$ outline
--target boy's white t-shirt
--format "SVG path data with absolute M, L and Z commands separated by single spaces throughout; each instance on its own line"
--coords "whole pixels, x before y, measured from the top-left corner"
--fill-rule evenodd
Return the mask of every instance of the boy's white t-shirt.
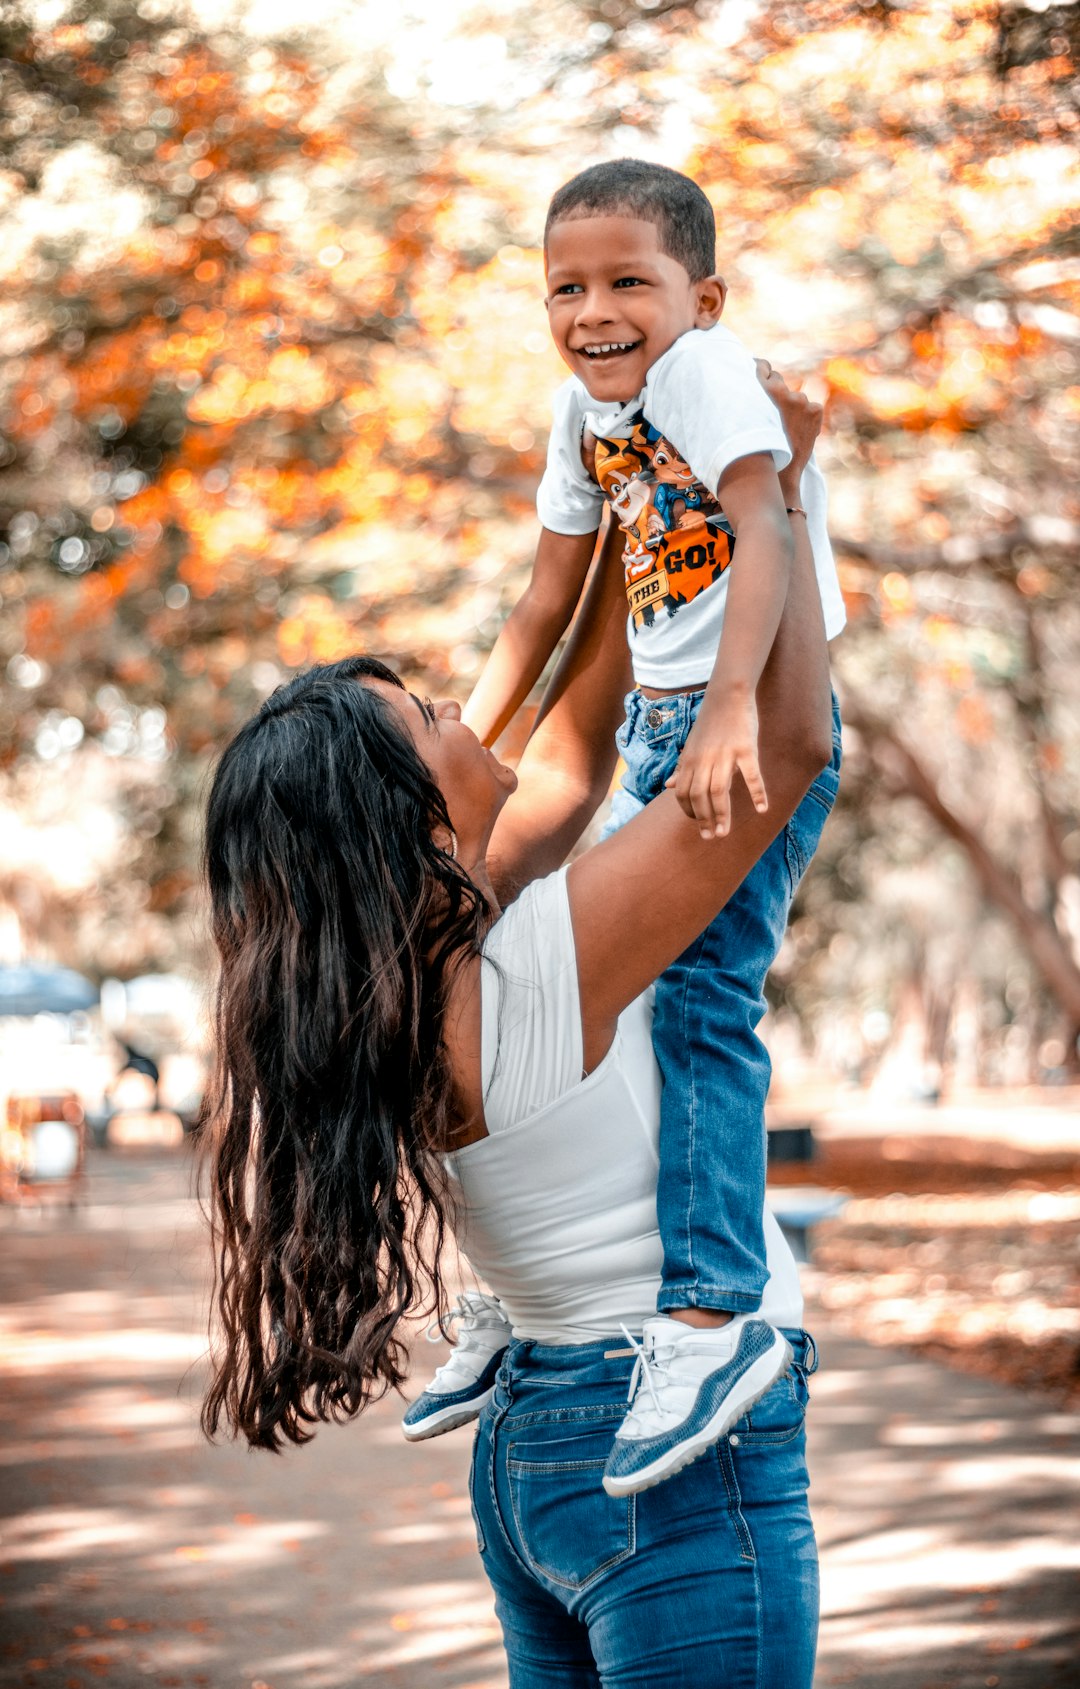
M 719 324 L 708 330 L 692 330 L 678 338 L 650 369 L 641 393 L 621 407 L 601 409 L 578 378 L 571 377 L 556 392 L 546 469 L 537 494 L 537 511 L 543 526 L 556 533 L 585 534 L 598 529 L 605 502 L 605 492 L 591 479 L 580 458 L 583 428 L 602 439 L 626 439 L 641 418 L 674 447 L 701 484 L 715 497 L 723 473 L 735 460 L 769 450 L 779 471 L 790 461 L 790 451 L 780 414 L 759 383 L 753 358 L 732 332 Z M 676 687 L 707 681 L 715 662 L 727 598 L 727 569 L 707 589 L 648 622 L 631 614 L 627 626 L 636 682 L 649 686 Z M 801 479 L 801 503 L 805 507 L 828 639 L 835 637 L 845 625 L 846 614 L 827 528 L 827 500 L 824 479 L 812 458 Z

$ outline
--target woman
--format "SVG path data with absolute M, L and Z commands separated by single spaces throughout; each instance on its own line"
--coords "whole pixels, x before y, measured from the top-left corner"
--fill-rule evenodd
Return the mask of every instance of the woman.
M 779 836 L 831 754 L 831 704 L 820 605 L 802 522 L 793 517 L 797 559 L 786 611 L 759 695 L 761 760 L 771 805 L 762 816 L 739 788 L 727 837 L 704 841 L 670 792 L 566 870 L 555 872 L 608 789 L 626 670 L 621 569 L 600 566 L 515 777 L 460 722 L 457 706 L 417 700 L 383 666 L 361 658 L 311 672 L 276 692 L 224 753 L 209 802 L 207 860 L 221 970 L 218 1015 L 219 1081 L 210 1113 L 221 1347 L 203 1417 L 210 1434 L 224 1421 L 259 1447 L 306 1440 L 315 1421 L 350 1416 L 405 1375 L 400 1319 L 443 1294 L 438 1262 L 448 1225 L 512 1317 L 515 1333 L 477 1439 L 471 1487 L 480 1548 L 495 1591 L 515 1689 L 641 1684 L 810 1689 L 816 1630 L 816 1555 L 807 1506 L 802 1423 L 813 1346 L 801 1330 L 797 1277 L 774 1226 L 769 1242 L 773 1315 L 792 1341 L 796 1365 L 718 1447 L 656 1490 L 613 1502 L 599 1479 L 634 1371 L 650 1363 L 622 1338 L 653 1311 L 660 1264 L 655 1224 L 657 1079 L 649 1032 L 648 985 L 711 920 L 763 850 L 800 846 Z M 821 416 L 765 373 L 794 445 L 783 479 L 789 505 Z

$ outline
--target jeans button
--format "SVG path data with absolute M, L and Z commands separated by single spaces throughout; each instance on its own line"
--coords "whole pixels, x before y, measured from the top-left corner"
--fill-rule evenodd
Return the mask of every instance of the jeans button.
M 732 1433 L 729 1438 L 730 1445 L 736 1447 L 740 1445 L 740 1438 L 737 1433 Z
M 647 725 L 654 730 L 660 727 L 663 722 L 663 713 L 659 710 L 654 708 L 649 710 L 647 717 Z

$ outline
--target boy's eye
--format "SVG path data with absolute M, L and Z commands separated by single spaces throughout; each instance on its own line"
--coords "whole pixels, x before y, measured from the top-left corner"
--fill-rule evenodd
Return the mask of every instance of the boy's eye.
M 580 284 L 572 283 L 567 283 L 558 287 L 555 291 L 557 295 L 569 295 L 583 291 Z
M 633 276 L 628 276 L 617 279 L 614 284 L 615 288 L 633 287 L 641 284 L 640 278 Z

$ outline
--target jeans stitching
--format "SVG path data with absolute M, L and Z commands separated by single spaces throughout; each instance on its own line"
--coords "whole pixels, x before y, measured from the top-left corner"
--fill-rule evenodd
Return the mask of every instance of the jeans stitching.
M 698 1088 L 695 1082 L 693 1056 L 691 1052 L 688 1064 L 690 1071 L 689 1079 L 690 1115 L 687 1157 L 689 1163 L 690 1185 L 685 1237 L 686 1237 L 685 1258 L 689 1265 L 691 1277 L 688 1289 L 696 1292 L 699 1287 L 699 1277 L 693 1250 L 693 1218 L 696 1200 L 696 1182 L 695 1178 L 697 1111 Z M 693 962 L 687 970 L 679 1012 L 680 1033 L 685 1026 L 687 1007 L 691 981 L 699 964 L 705 941 L 705 933 L 701 933 L 697 942 Z M 685 1043 L 685 1039 L 681 1037 L 680 1042 Z
M 811 799 L 821 808 L 825 811 L 826 817 L 831 813 L 838 791 L 838 785 L 834 788 L 819 778 L 808 790 L 806 797 Z
M 615 1430 L 621 1422 L 621 1416 L 612 1412 L 611 1405 L 602 1407 L 562 1409 L 546 1408 L 527 1413 L 514 1413 L 512 1430 L 516 1433 L 518 1428 L 525 1425 L 582 1423 L 592 1421 L 601 1426 L 606 1420 Z M 568 1385 L 580 1387 L 581 1379 L 570 1376 L 567 1380 Z M 624 1384 L 626 1379 L 619 1377 L 614 1379 L 615 1384 Z
M 512 1541 L 502 1516 L 497 1497 L 495 1479 L 495 1467 L 498 1427 L 506 1413 L 505 1409 L 494 1417 L 491 1425 L 490 1446 L 490 1457 L 488 1463 L 488 1478 L 493 1517 L 508 1553 L 527 1576 L 533 1576 L 532 1569 Z
M 761 1577 L 755 1549 L 753 1567 L 756 1624 L 755 1622 L 756 1652 L 755 1677 L 757 1682 L 761 1683 L 764 1656 L 763 1611 Z M 747 1531 L 752 1544 L 753 1538 L 748 1524 Z
M 725 1439 L 716 1446 L 717 1457 L 727 1496 L 728 1508 L 736 1535 L 740 1543 L 740 1558 L 756 1565 L 756 1553 L 752 1537 L 742 1512 L 742 1498 L 737 1479 L 730 1443 Z
M 468 1489 L 470 1508 L 477 1537 L 479 1553 L 483 1556 L 486 1549 L 486 1538 L 477 1508 L 475 1496 L 477 1455 L 480 1447 L 481 1433 L 478 1428 L 473 1443 L 468 1481 Z
M 753 1407 L 746 1416 L 746 1429 L 739 1423 L 733 1428 L 738 1433 L 740 1448 L 782 1447 L 804 1433 L 809 1393 L 804 1362 L 794 1357 L 788 1371 L 780 1382 L 786 1384 L 791 1404 L 798 1412 L 798 1421 L 794 1426 L 773 1431 L 766 1429 L 756 1429 L 753 1425 Z M 796 1388 L 796 1375 L 800 1376 L 807 1400 L 801 1399 Z M 813 1340 L 808 1333 L 802 1333 L 805 1340 L 804 1355 L 812 1348 Z
M 789 877 L 791 895 L 793 899 L 808 862 L 804 864 L 791 821 L 784 828 L 784 839 L 785 861 Z
M 799 812 L 808 800 L 812 800 L 816 808 L 823 812 L 821 831 L 833 811 L 838 791 L 838 777 L 836 786 L 831 790 L 818 781 L 806 793 L 795 814 L 786 825 L 784 831 L 785 858 L 793 896 L 820 843 L 821 833 L 820 829 L 812 847 L 805 852 L 800 842 L 796 823 Z
M 516 1529 L 521 1542 L 527 1568 L 531 1574 L 559 1587 L 577 1592 L 584 1592 L 602 1575 L 632 1556 L 636 1551 L 636 1495 L 627 1496 L 626 1521 L 627 1544 L 580 1580 L 562 1577 L 533 1558 L 529 1550 L 518 1507 L 518 1497 L 511 1470 L 511 1463 L 508 1456 L 507 1463 L 508 1485 Z
M 796 1439 L 804 1429 L 804 1418 L 794 1427 L 776 1432 L 749 1430 L 738 1432 L 740 1448 L 767 1447 L 780 1447 Z
M 602 1470 L 606 1463 L 605 1459 L 573 1460 L 558 1462 L 532 1461 L 514 1458 L 508 1455 L 507 1465 L 509 1471 L 521 1473 L 545 1473 L 591 1470 Z

